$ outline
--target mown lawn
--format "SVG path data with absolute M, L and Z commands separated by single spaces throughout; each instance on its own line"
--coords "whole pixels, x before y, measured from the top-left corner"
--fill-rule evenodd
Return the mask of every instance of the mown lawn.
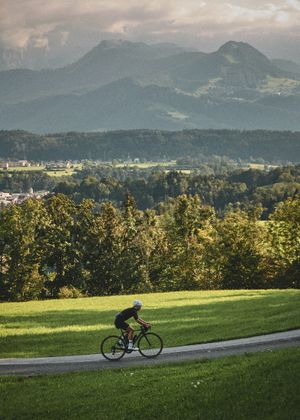
M 0 418 L 7 419 L 120 419 L 204 419 L 243 420 L 247 419 L 280 420 L 300 419 L 300 402 L 299 398 L 300 380 L 300 348 L 298 348 L 233 357 L 212 361 L 206 361 L 122 370 L 110 370 L 37 377 L 0 377 Z
M 135 296 L 102 297 L 67 300 L 38 301 L 22 303 L 0 303 L 0 357 L 30 357 L 52 355 L 63 355 L 97 353 L 100 341 L 106 336 L 117 331 L 113 325 L 114 315 L 119 311 L 131 305 L 133 298 L 140 297 L 144 304 L 141 314 L 142 318 L 152 323 L 153 329 L 162 336 L 166 347 L 243 337 L 291 329 L 300 327 L 300 290 L 237 290 L 235 291 L 194 291 L 150 294 Z

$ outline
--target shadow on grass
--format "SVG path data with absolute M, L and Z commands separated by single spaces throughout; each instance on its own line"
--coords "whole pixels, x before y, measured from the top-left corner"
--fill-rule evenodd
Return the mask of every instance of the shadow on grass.
M 203 304 L 199 303 L 185 306 L 171 306 L 166 308 L 144 309 L 141 313 L 142 318 L 152 323 L 153 331 L 162 335 L 166 347 L 170 346 L 190 344 L 242 337 L 300 327 L 300 314 L 299 310 L 300 294 L 285 294 L 281 293 L 254 296 L 247 299 L 223 301 L 215 301 Z M 53 355 L 82 354 L 97 353 L 100 343 L 105 336 L 118 333 L 113 324 L 114 318 L 117 310 L 97 310 L 88 308 L 79 310 L 71 309 L 46 311 L 27 315 L 19 315 L 1 316 L 0 321 L 3 325 L 0 340 L 0 357 L 27 357 Z M 246 296 L 250 294 L 240 294 Z M 45 332 L 47 328 L 51 330 Z
M 217 290 L 215 295 L 205 296 L 201 296 L 201 300 L 207 300 L 224 299 L 222 298 L 230 299 L 234 300 L 239 297 L 244 297 L 249 298 L 253 297 L 258 298 L 266 295 L 270 296 L 270 292 L 266 290 L 267 291 L 258 290 L 252 291 L 241 293 L 243 292 L 224 294 L 224 290 L 219 290 L 218 292 Z M 199 297 L 188 297 L 184 297 L 172 298 L 172 301 L 181 301 L 186 300 L 190 301 L 195 300 L 199 300 Z M 209 293 L 209 291 L 206 292 Z M 220 295 L 218 293 L 219 291 Z
M 109 311 L 105 311 L 90 309 L 82 309 L 78 310 L 74 309 L 66 309 L 62 310 L 55 310 L 38 312 L 26 315 L 0 315 L 0 324 L 7 326 L 8 323 L 17 324 L 22 328 L 22 324 L 24 328 L 39 327 L 44 327 L 53 328 L 57 327 L 78 325 L 83 326 L 92 326 L 103 322 L 103 320 L 113 319 L 117 311 L 113 310 Z

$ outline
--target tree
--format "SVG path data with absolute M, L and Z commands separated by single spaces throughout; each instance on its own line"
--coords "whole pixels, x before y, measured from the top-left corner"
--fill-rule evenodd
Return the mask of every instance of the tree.
M 271 247 L 274 264 L 276 268 L 276 277 L 277 285 L 281 287 L 300 287 L 300 195 L 289 198 L 277 205 L 275 210 L 270 217 L 269 230 L 271 242 Z
M 126 290 L 126 280 L 120 271 L 119 266 L 120 257 L 123 247 L 122 239 L 124 229 L 121 216 L 111 203 L 107 202 L 102 205 L 100 213 L 95 215 L 94 222 L 87 233 L 85 253 L 86 257 L 85 266 L 90 273 L 90 280 L 88 286 L 88 292 L 93 295 L 107 295 L 121 293 Z
M 141 216 L 142 212 L 137 210 L 134 198 L 131 194 L 127 192 L 123 203 L 122 214 L 122 224 L 123 228 L 122 230 L 123 234 L 122 239 L 122 249 L 120 254 L 120 258 L 118 262 L 120 273 L 124 278 L 127 290 L 135 290 L 138 286 L 140 282 L 142 283 L 140 268 L 142 264 L 142 257 L 140 243 L 138 239 L 140 234 Z
M 73 201 L 67 197 L 61 194 L 57 194 L 46 201 L 45 205 L 47 214 L 43 224 L 39 227 L 39 235 L 43 249 L 42 269 L 48 279 L 48 287 L 52 294 L 57 295 L 61 287 L 68 286 L 78 286 L 81 282 L 81 254 L 82 256 L 80 241 L 78 238 L 78 227 L 81 223 L 78 219 L 78 209 Z
M 175 199 L 169 212 L 163 215 L 165 220 L 164 225 L 168 240 L 168 255 L 162 275 L 162 280 L 165 290 L 177 290 L 201 288 L 207 288 L 208 281 L 207 280 L 207 264 L 205 248 L 210 241 L 211 229 L 215 214 L 211 207 L 201 205 L 200 199 L 197 195 L 193 197 L 192 196 L 182 195 Z
M 22 205 L 16 206 L 11 206 L 0 212 L 0 231 L 1 237 L 0 250 L 1 254 L 0 261 L 0 276 L 1 298 L 16 300 L 22 300 L 35 299 L 40 297 L 44 286 L 44 278 L 40 269 L 42 256 L 39 245 L 39 239 L 37 233 L 40 225 L 44 223 L 45 217 L 45 213 L 44 202 L 37 200 L 26 200 Z
M 148 210 L 143 213 L 143 216 L 137 240 L 141 256 L 141 262 L 139 270 L 141 280 L 137 288 L 143 291 L 148 291 L 153 290 L 160 291 L 161 289 L 162 274 L 165 266 L 165 263 L 168 259 L 168 248 L 167 233 L 160 222 L 160 218 L 154 210 Z
M 216 281 L 221 289 L 257 288 L 267 286 L 265 274 L 266 267 L 265 262 L 265 246 L 267 238 L 265 225 L 259 219 L 262 209 L 258 208 L 250 212 L 241 211 L 240 209 L 230 210 L 226 213 L 224 219 L 217 221 L 211 263 L 215 265 Z

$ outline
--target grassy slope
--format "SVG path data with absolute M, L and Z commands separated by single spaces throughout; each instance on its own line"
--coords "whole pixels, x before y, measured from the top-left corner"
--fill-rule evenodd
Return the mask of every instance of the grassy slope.
M 69 374 L 52 376 L 19 378 L 11 377 L 0 378 L 0 418 L 11 419 L 72 419 L 133 419 L 223 419 L 271 419 L 295 419 L 300 417 L 300 402 L 299 398 L 300 380 L 300 348 L 221 359 L 220 360 L 158 366 L 157 367 Z
M 300 327 L 300 290 L 274 290 L 248 291 L 238 290 L 236 291 L 198 291 L 150 294 L 139 296 L 145 304 L 140 316 L 152 323 L 154 330 L 163 336 L 165 347 L 234 338 L 290 329 Z M 40 356 L 97 353 L 100 341 L 107 335 L 117 332 L 113 325 L 114 316 L 116 312 L 130 305 L 134 296 L 118 296 L 67 300 L 40 301 L 21 303 L 0 303 L 0 357 L 29 357 Z

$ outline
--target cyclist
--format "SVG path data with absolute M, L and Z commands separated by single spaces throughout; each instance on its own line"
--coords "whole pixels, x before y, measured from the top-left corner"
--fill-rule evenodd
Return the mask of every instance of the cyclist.
M 135 351 L 139 349 L 134 347 L 133 346 L 133 335 L 134 331 L 129 325 L 126 321 L 132 317 L 136 320 L 136 322 L 145 327 L 148 328 L 150 327 L 150 324 L 141 319 L 138 314 L 138 311 L 140 311 L 142 307 L 142 302 L 139 300 L 134 300 L 133 302 L 133 306 L 130 308 L 125 309 L 117 314 L 115 320 L 115 324 L 116 328 L 120 329 L 125 330 L 128 336 L 129 343 L 128 345 L 128 349 Z

